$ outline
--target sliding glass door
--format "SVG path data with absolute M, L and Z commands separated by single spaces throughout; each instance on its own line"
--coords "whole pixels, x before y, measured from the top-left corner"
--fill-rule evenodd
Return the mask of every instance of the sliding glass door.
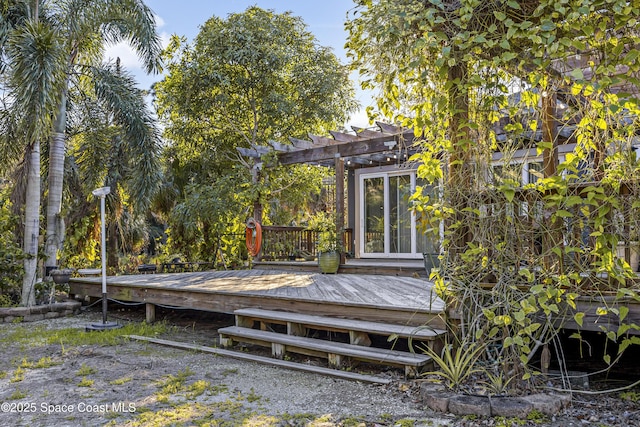
M 415 172 L 362 174 L 360 178 L 360 248 L 360 257 L 421 258 L 426 245 L 425 236 L 417 230 L 415 217 L 410 208 L 410 198 L 415 189 L 416 183 Z

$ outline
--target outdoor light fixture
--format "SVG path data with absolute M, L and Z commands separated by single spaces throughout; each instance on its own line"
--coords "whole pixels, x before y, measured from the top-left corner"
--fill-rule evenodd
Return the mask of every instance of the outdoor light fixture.
M 397 145 L 395 140 L 390 140 L 392 141 L 386 141 L 382 143 L 390 150 Z
M 100 197 L 101 207 L 101 254 L 102 290 L 102 311 L 103 316 L 102 323 L 93 323 L 86 327 L 86 331 L 112 329 L 122 326 L 114 322 L 107 322 L 107 297 L 106 274 L 106 254 L 105 221 L 105 198 L 110 192 L 110 187 L 106 186 L 93 190 L 92 194 L 97 197 Z

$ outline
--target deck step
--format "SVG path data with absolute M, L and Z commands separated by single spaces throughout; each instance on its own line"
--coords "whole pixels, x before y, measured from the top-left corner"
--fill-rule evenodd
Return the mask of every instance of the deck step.
M 289 334 L 295 335 L 290 329 L 300 326 L 339 332 L 358 332 L 381 335 L 388 337 L 394 335 L 404 338 L 410 338 L 423 341 L 434 340 L 442 337 L 446 334 L 445 330 L 426 327 L 419 327 L 360 320 L 334 317 L 312 315 L 299 313 L 269 310 L 250 308 L 234 310 L 237 326 L 248 326 L 251 321 L 256 320 L 271 323 L 286 324 Z
M 290 352 L 325 358 L 329 360 L 329 365 L 333 367 L 340 367 L 343 362 L 342 358 L 347 357 L 357 360 L 376 363 L 383 365 L 404 367 L 406 376 L 412 377 L 416 375 L 419 369 L 430 363 L 432 359 L 427 355 L 342 343 L 279 333 L 236 326 L 231 326 L 219 329 L 220 343 L 223 347 L 229 347 L 233 345 L 234 341 L 250 343 L 272 348 L 272 355 L 276 358 L 283 358 L 286 352 Z

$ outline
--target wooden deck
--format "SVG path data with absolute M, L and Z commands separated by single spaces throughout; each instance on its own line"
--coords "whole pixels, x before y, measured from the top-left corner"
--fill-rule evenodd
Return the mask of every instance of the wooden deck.
M 184 273 L 113 276 L 107 279 L 108 298 L 124 301 L 185 308 L 232 314 L 235 310 L 248 307 L 272 310 L 278 310 L 418 326 L 425 325 L 445 330 L 445 303 L 436 296 L 431 283 L 423 278 L 366 274 L 347 274 L 325 275 L 315 272 L 301 272 L 254 269 Z M 101 297 L 101 277 L 84 277 L 70 279 L 70 293 L 81 296 Z

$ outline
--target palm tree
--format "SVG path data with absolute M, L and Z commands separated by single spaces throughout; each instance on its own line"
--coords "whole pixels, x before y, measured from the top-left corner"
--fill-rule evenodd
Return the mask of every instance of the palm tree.
M 127 89 L 131 89 L 130 80 L 119 78 L 112 67 L 105 67 L 101 61 L 105 44 L 128 41 L 145 65 L 147 72 L 159 71 L 161 46 L 155 27 L 155 21 L 151 11 L 141 0 L 106 0 L 100 1 L 70 0 L 62 3 L 48 15 L 49 21 L 66 40 L 65 48 L 67 63 L 64 90 L 57 104 L 49 150 L 48 199 L 47 206 L 47 226 L 45 246 L 46 266 L 57 265 L 57 253 L 64 239 L 64 229 L 60 215 L 62 198 L 65 152 L 65 129 L 67 122 L 67 99 L 71 83 L 77 87 L 92 84 L 94 94 L 105 101 L 104 105 L 112 110 L 114 123 L 124 128 L 124 136 L 138 148 L 139 165 L 143 172 L 150 172 L 146 177 L 155 176 L 155 150 L 144 150 L 157 145 L 157 133 L 150 122 L 145 106 L 127 96 Z M 155 185 L 150 185 L 148 181 L 137 187 L 137 202 L 148 202 Z
M 57 250 L 63 239 L 60 215 L 63 185 L 67 99 L 70 87 L 88 90 L 106 100 L 104 104 L 113 111 L 113 123 L 121 127 L 125 141 L 135 141 L 133 153 L 138 155 L 137 177 L 149 173 L 144 178 L 140 178 L 134 195 L 139 203 L 148 202 L 155 186 L 149 184 L 157 170 L 157 154 L 158 136 L 139 90 L 131 96 L 131 80 L 114 78 L 113 67 L 102 65 L 101 60 L 106 42 L 129 41 L 143 61 L 148 72 L 159 70 L 160 45 L 151 11 L 139 0 L 105 0 L 101 1 L 73 0 L 58 2 L 42 0 L 0 0 L 0 73 L 6 86 L 3 90 L 5 105 L 0 122 L 3 131 L 0 137 L 3 147 L 19 147 L 18 140 L 27 148 L 20 169 L 23 173 L 17 181 L 17 187 L 25 189 L 21 192 L 25 205 L 24 249 L 27 255 L 23 285 L 23 304 L 30 305 L 34 303 L 40 220 L 40 144 L 49 139 L 49 171 L 46 256 L 49 260 L 46 265 L 55 264 Z M 15 157 L 21 150 L 1 150 L 2 166 L 16 166 Z
M 62 93 L 62 83 L 64 79 L 64 60 L 63 41 L 54 29 L 39 21 L 39 4 L 37 0 L 32 3 L 18 0 L 1 2 L 2 13 L 0 20 L 0 47 L 3 59 L 7 60 L 1 64 L 5 85 L 5 109 L 3 109 L 1 141 L 3 146 L 25 147 L 25 153 L 21 167 L 26 173 L 26 185 L 21 181 L 17 187 L 26 187 L 23 194 L 25 199 L 23 249 L 27 256 L 24 262 L 24 271 L 22 297 L 22 305 L 33 305 L 35 301 L 35 288 L 39 233 L 40 201 L 40 143 L 48 138 L 52 125 L 51 114 Z M 20 150 L 7 150 L 15 154 Z
M 85 196 L 94 188 L 105 185 L 113 189 L 107 200 L 107 209 L 110 218 L 108 231 L 109 255 L 108 266 L 117 267 L 117 254 L 126 250 L 144 228 L 140 219 L 141 213 L 146 213 L 152 196 L 161 181 L 159 159 L 159 132 L 151 115 L 146 106 L 143 92 L 135 87 L 135 82 L 128 73 L 120 69 L 117 61 L 96 71 L 102 74 L 96 79 L 95 91 L 79 93 L 75 90 L 70 90 L 70 107 L 67 127 L 71 132 L 69 139 L 67 160 L 69 167 L 66 172 L 67 188 L 75 194 L 67 201 L 74 215 L 66 218 L 71 225 L 81 223 L 91 207 L 96 208 L 96 201 L 92 196 L 88 204 Z M 82 227 L 75 226 L 76 233 Z M 69 242 L 81 244 L 85 242 Z

